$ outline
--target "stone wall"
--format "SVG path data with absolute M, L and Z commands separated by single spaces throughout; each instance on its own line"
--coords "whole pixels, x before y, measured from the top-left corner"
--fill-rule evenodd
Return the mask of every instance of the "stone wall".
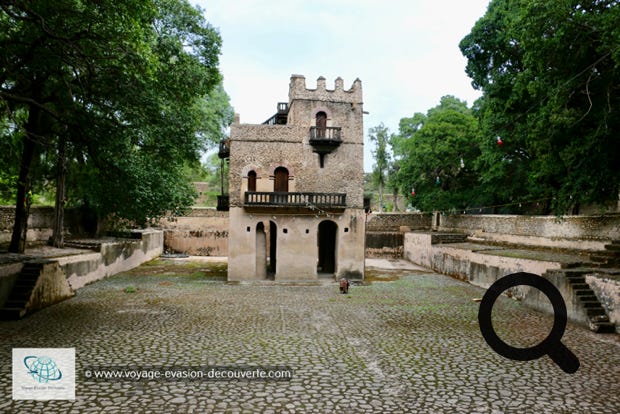
M 325 156 L 324 167 L 320 168 L 318 155 L 312 152 L 312 148 L 309 142 L 309 127 L 285 125 L 250 125 L 242 124 L 231 127 L 231 155 L 229 169 L 229 184 L 230 206 L 242 206 L 244 194 L 247 189 L 247 173 L 253 169 L 257 174 L 257 191 L 274 191 L 274 170 L 281 165 L 289 170 L 289 192 L 346 193 L 346 202 L 348 207 L 363 208 L 363 150 L 362 144 L 344 142 L 332 153 Z M 348 132 L 342 131 L 345 138 Z
M 149 229 L 132 232 L 132 239 L 122 239 L 102 243 L 101 247 L 99 252 L 88 252 L 50 259 L 40 259 L 44 264 L 41 272 L 26 308 L 28 312 L 43 308 L 72 296 L 76 290 L 88 284 L 104 278 L 136 267 L 161 255 L 163 251 L 163 231 Z M 15 258 L 0 266 L 0 308 L 4 305 L 23 266 L 23 260 L 31 260 L 24 255 L 24 259 Z
M 75 290 L 95 281 L 136 267 L 159 256 L 163 253 L 163 231 L 150 229 L 139 231 L 134 231 L 132 235 L 138 233 L 138 239 L 128 239 L 102 244 L 100 252 L 88 254 L 69 256 L 55 259 L 63 270 L 71 288 Z
M 228 256 L 228 229 L 229 225 L 228 212 L 218 211 L 212 208 L 193 208 L 182 217 L 171 217 L 160 220 L 159 227 L 164 230 L 164 247 L 167 252 L 172 252 L 200 256 Z
M 52 230 L 54 218 L 54 207 L 45 207 L 33 206 L 30 210 L 28 221 L 28 226 L 27 241 L 34 241 L 47 240 L 52 234 Z M 11 206 L 0 206 L 0 243 L 6 243 L 10 242 L 13 229 L 13 225 L 15 217 L 15 207 Z M 65 233 L 69 232 L 70 216 L 74 213 L 69 210 L 65 212 Z
M 590 216 L 564 216 L 560 218 L 553 216 L 479 215 L 436 215 L 433 221 L 433 229 L 439 231 L 454 231 L 467 233 L 471 237 L 489 241 L 557 248 L 585 250 L 602 250 L 610 240 L 620 239 L 620 214 L 613 214 Z
M 469 282 L 480 287 L 487 288 L 498 279 L 508 274 L 518 272 L 525 272 L 541 274 L 550 269 L 559 269 L 562 265 L 558 262 L 534 260 L 522 258 L 486 254 L 482 251 L 476 251 L 474 246 L 470 249 L 448 243 L 444 244 L 434 244 L 433 233 L 421 233 L 411 232 L 405 234 L 404 243 L 404 258 L 416 264 L 430 268 L 440 273 L 449 275 Z
M 28 221 L 28 229 L 27 238 L 28 242 L 39 241 L 47 241 L 52 234 L 54 218 L 54 207 L 48 206 L 31 206 Z M 0 243 L 9 243 L 12 235 L 15 212 L 15 206 L 0 206 Z M 64 219 L 64 235 L 84 233 L 84 221 L 82 213 L 79 209 L 66 209 Z
M 585 276 L 586 281 L 597 297 L 606 311 L 611 322 L 615 323 L 617 332 L 620 333 L 620 277 L 599 273 Z
M 409 229 L 406 231 L 425 230 L 430 230 L 432 220 L 432 216 L 429 214 L 405 213 L 372 213 L 367 216 L 367 224 L 366 226 L 367 232 L 391 232 L 400 231 L 403 227 Z

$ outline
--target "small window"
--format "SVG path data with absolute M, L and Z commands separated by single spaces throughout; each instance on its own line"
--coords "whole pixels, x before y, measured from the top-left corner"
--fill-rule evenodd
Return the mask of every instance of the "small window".
M 307 234 L 309 234 L 309 229 L 306 229 L 305 232 Z
M 288 229 L 286 228 L 284 228 L 283 231 L 283 233 L 286 233 L 284 234 L 288 233 Z
M 344 230 L 345 233 L 348 233 L 349 229 L 348 227 L 345 227 Z
M 250 226 L 247 226 L 246 229 L 247 232 L 250 232 L 251 230 Z
M 251 192 L 256 192 L 256 186 L 257 174 L 254 170 L 250 170 L 252 171 L 249 171 L 247 176 L 248 178 L 248 191 Z

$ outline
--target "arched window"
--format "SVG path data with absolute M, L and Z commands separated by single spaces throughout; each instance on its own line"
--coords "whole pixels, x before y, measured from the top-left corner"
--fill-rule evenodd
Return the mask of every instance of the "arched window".
M 257 173 L 253 170 L 252 170 L 248 172 L 248 191 L 251 192 L 256 192 L 256 187 Z
M 316 115 L 317 138 L 324 138 L 326 135 L 327 119 L 327 115 L 324 111 L 319 111 Z
M 274 172 L 274 192 L 288 192 L 288 184 L 289 174 L 288 170 L 284 167 L 277 167 Z

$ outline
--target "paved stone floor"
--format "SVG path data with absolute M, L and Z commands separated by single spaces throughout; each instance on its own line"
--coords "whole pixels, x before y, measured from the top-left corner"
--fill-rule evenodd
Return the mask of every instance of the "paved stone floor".
M 477 324 L 478 303 L 471 299 L 484 295 L 480 288 L 427 271 L 384 262 L 386 270 L 370 269 L 372 284 L 352 287 L 349 295 L 339 295 L 336 283 L 301 287 L 282 285 L 230 285 L 196 269 L 183 276 L 171 273 L 150 271 L 148 265 L 82 288 L 75 297 L 16 322 L 0 322 L 0 413 L 414 413 L 620 413 L 620 342 L 617 335 L 599 335 L 570 323 L 562 341 L 579 357 L 582 366 L 574 375 L 565 374 L 547 356 L 531 362 L 518 362 L 496 355 L 483 340 Z M 15 347 L 75 347 L 78 375 L 75 401 L 11 401 L 11 349 Z M 84 377 L 85 366 L 139 367 L 224 366 L 290 366 L 294 372 L 291 381 L 232 381 L 200 380 L 177 382 L 153 381 L 93 381 Z M 501 298 L 494 307 L 493 320 L 499 335 L 510 344 L 521 347 L 542 340 L 550 328 L 552 318 L 524 308 L 508 298 Z

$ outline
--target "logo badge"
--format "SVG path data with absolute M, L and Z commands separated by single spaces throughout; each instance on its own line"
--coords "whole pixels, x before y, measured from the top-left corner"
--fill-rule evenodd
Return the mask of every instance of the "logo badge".
M 75 400 L 75 348 L 12 348 L 12 398 L 16 400 Z

